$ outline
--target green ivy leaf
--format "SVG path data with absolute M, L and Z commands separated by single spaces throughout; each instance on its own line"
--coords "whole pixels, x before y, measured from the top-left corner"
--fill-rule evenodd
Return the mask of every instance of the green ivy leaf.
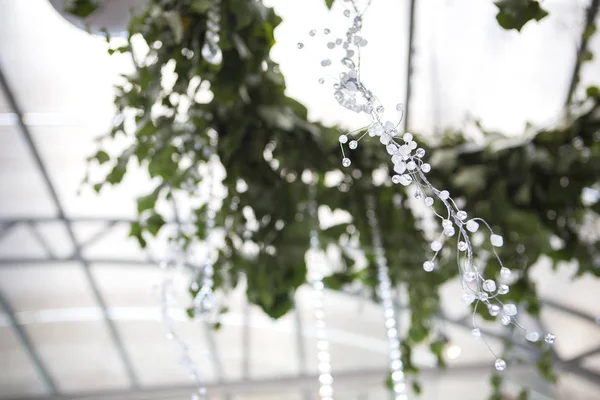
M 143 238 L 142 233 L 142 228 L 139 222 L 132 222 L 130 226 L 130 231 L 129 236 L 131 237 L 135 237 L 138 241 L 140 245 L 141 248 L 145 248 L 147 244 L 146 240 Z
M 97 0 L 73 0 L 65 2 L 63 9 L 65 12 L 80 18 L 86 18 L 96 11 L 99 5 Z
M 580 59 L 582 63 L 591 61 L 594 59 L 594 55 L 590 50 L 586 50 L 580 55 Z
M 139 214 L 147 210 L 153 209 L 155 206 L 158 198 L 159 192 L 160 191 L 154 191 L 154 192 L 146 196 L 139 197 L 137 200 L 137 209 Z
M 588 97 L 592 98 L 593 97 L 600 97 L 600 88 L 596 86 L 591 86 L 586 89 L 586 93 Z
M 326 5 L 328 9 L 331 9 L 333 4 L 335 0 L 325 0 Z
M 204 14 L 209 10 L 210 10 L 212 6 L 212 2 L 209 0 L 191 0 L 190 6 L 190 10 L 193 12 L 200 14 Z
M 539 21 L 547 16 L 548 12 L 544 9 L 541 6 L 537 0 L 502 0 L 493 3 L 498 7 L 499 11 L 496 18 L 502 28 L 509 30 L 513 29 L 520 31 L 525 24 L 530 21 L 533 20 Z
M 146 220 L 146 225 L 148 232 L 154 236 L 156 236 L 161 228 L 166 223 L 164 219 L 160 214 L 154 213 Z
M 110 156 L 104 151 L 102 150 L 100 150 L 92 157 L 97 160 L 99 164 L 103 164 L 109 161 L 110 160 Z
M 597 29 L 596 25 L 594 23 L 590 23 L 592 24 L 587 25 L 582 35 L 582 39 L 589 39 L 596 33 Z

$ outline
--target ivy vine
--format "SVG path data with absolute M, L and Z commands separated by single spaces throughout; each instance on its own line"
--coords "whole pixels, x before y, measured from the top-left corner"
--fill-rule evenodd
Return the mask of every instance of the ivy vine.
M 213 156 L 205 149 L 213 147 L 226 172 L 224 207 L 217 213 L 216 224 L 223 229 L 225 239 L 215 266 L 215 287 L 228 290 L 237 286 L 242 275 L 247 279 L 247 298 L 275 319 L 292 310 L 295 290 L 306 281 L 305 255 L 312 222 L 308 217 L 309 185 L 315 186 L 318 205 L 351 214 L 349 222 L 321 229 L 322 246 L 336 250 L 340 256 L 332 262 L 336 272 L 326 278 L 326 286 L 338 291 L 358 282 L 376 301 L 376 272 L 364 200 L 373 194 L 393 284 L 406 286 L 412 324 L 402 345 L 406 372 L 419 372 L 410 355 L 416 344 L 427 343 L 443 367 L 444 337 L 433 325 L 440 308 L 439 287 L 458 275 L 453 251 L 443 253 L 436 273 L 427 273 L 421 268 L 429 247 L 420 219 L 410 205 L 409 194 L 387 179 L 375 184 L 371 178 L 374 171 L 388 168 L 387 154 L 382 154 L 378 145 L 366 143 L 353 156 L 352 168 L 341 169 L 337 129 L 307 120 L 307 108 L 285 94 L 285 79 L 269 55 L 280 18 L 260 1 L 222 0 L 222 65 L 213 66 L 201 58 L 209 2 L 205 0 L 150 0 L 146 11 L 130 20 L 128 44 L 110 48 L 110 53 L 130 53 L 134 42 L 144 42 L 147 48 L 144 58 L 135 60 L 136 70 L 116 86 L 115 105 L 119 122 L 100 142 L 100 148 L 88 162 L 110 167 L 104 179 L 89 184 L 99 193 L 105 185 L 119 185 L 133 164 L 143 166 L 156 184 L 138 199 L 138 221 L 132 224 L 130 233 L 143 248 L 167 223 L 156 205 L 179 192 L 188 193 L 203 181 L 198 171 Z M 500 255 L 508 266 L 520 273 L 507 298 L 524 306 L 530 314 L 539 315 L 541 303 L 528 271 L 541 256 L 548 256 L 555 262 L 577 260 L 579 273 L 600 276 L 600 248 L 597 240 L 582 237 L 582 226 L 600 213 L 600 202 L 581 195 L 597 186 L 600 173 L 600 90 L 590 86 L 586 98 L 574 105 L 575 112 L 555 128 L 539 130 L 525 138 L 513 139 L 488 132 L 486 145 L 474 145 L 460 132 L 448 130 L 441 141 L 435 143 L 427 136 L 417 137 L 431 156 L 431 183 L 452 192 L 453 197 L 465 202 L 470 213 L 485 219 L 506 238 Z M 529 20 L 542 20 L 548 13 L 534 0 L 497 0 L 498 21 L 504 28 L 520 30 Z M 182 240 L 204 239 L 206 204 L 193 208 L 193 230 L 180 233 Z M 74 1 L 68 10 L 78 16 L 88 16 L 94 1 Z M 539 370 L 547 379 L 554 379 L 548 354 L 540 351 Z M 120 137 L 127 137 L 130 146 L 118 154 L 107 150 L 109 144 Z M 209 87 L 213 100 L 198 103 L 196 93 Z M 162 79 L 170 67 L 178 78 L 167 88 Z M 491 277 L 498 273 L 498 266 L 490 261 L 484 272 Z M 494 376 L 495 396 L 499 396 L 498 378 Z M 127 120 L 134 120 L 134 129 L 126 128 Z M 326 176 L 339 176 L 334 185 Z M 310 184 L 303 176 L 315 177 Z

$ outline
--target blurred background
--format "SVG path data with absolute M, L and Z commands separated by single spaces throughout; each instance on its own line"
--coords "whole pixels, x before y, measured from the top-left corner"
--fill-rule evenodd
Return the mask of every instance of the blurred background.
M 136 217 L 135 198 L 146 190 L 147 176 L 130 172 L 121 186 L 97 194 L 80 184 L 85 171 L 85 158 L 96 150 L 94 138 L 110 129 L 113 113 L 113 84 L 119 74 L 132 68 L 125 56 L 108 57 L 105 39 L 89 34 L 68 22 L 48 0 L 0 0 L 0 399 L 186 399 L 193 387 L 174 347 L 165 338 L 156 288 L 164 274 L 128 235 L 130 222 Z M 486 128 L 516 136 L 524 133 L 526 123 L 549 127 L 561 118 L 576 63 L 576 52 L 589 0 L 548 0 L 543 3 L 552 16 L 541 23 L 527 25 L 521 33 L 501 29 L 494 20 L 495 8 L 490 0 L 419 0 L 414 11 L 413 72 L 406 73 L 410 1 L 374 0 L 364 32 L 370 43 L 364 54 L 363 74 L 385 105 L 405 102 L 406 88 L 410 85 L 408 124 L 412 130 L 438 136 L 444 128 L 466 128 L 469 118 L 480 118 Z M 245 300 L 243 284 L 228 301 L 229 309 L 218 332 L 186 318 L 183 308 L 173 308 L 178 327 L 209 385 L 212 400 L 317 399 L 315 334 L 308 287 L 297 293 L 297 310 L 276 322 Z M 522 383 L 532 387 L 531 399 L 600 399 L 600 283 L 587 276 L 572 280 L 574 266 L 565 264 L 552 274 L 550 263 L 542 258 L 533 269 L 543 306 L 540 320 L 528 321 L 556 335 L 555 355 L 559 381 L 557 386 L 539 379 L 531 367 L 517 366 L 507 371 L 507 393 L 517 393 Z M 337 399 L 367 400 L 389 399 L 383 385 L 386 375 L 387 351 L 381 307 L 352 294 L 327 292 L 326 310 Z M 320 77 L 318 54 L 297 52 L 296 43 L 302 40 L 310 50 L 309 30 L 336 26 L 321 0 L 267 0 L 285 21 L 276 30 L 277 43 L 271 53 L 287 80 L 287 94 L 307 105 L 310 119 L 355 129 L 365 122 L 342 111 L 327 89 L 305 84 Z M 434 360 L 426 349 L 416 350 L 422 368 L 423 399 L 484 399 L 488 396 L 492 357 L 483 343 L 470 338 L 469 309 L 460 302 L 459 282 L 451 282 L 442 289 L 444 310 L 437 323 L 447 336 L 448 371 L 433 370 Z M 600 60 L 594 60 L 581 70 L 581 88 L 600 81 Z M 600 54 L 600 34 L 588 44 L 593 53 Z M 123 17 L 117 5 L 108 21 Z M 516 345 L 515 350 L 527 355 L 528 347 Z M 408 321 L 400 309 L 400 327 Z M 494 332 L 501 346 L 501 329 Z

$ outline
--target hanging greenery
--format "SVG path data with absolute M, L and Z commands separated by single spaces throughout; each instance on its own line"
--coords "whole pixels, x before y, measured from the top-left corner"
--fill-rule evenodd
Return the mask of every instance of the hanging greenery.
M 166 223 L 155 204 L 179 192 L 188 193 L 200 184 L 203 176 L 197 172 L 212 156 L 205 149 L 213 147 L 226 172 L 224 206 L 216 215 L 216 225 L 224 230 L 225 240 L 215 264 L 214 285 L 223 289 L 235 287 L 243 275 L 247 281 L 247 298 L 275 319 L 292 310 L 295 290 L 305 282 L 306 270 L 304 255 L 308 248 L 311 223 L 308 213 L 309 184 L 316 187 L 318 206 L 349 212 L 351 221 L 322 229 L 322 246 L 336 249 L 340 257 L 332 261 L 336 271 L 326 278 L 326 286 L 339 291 L 358 281 L 374 300 L 377 281 L 365 200 L 373 194 L 392 282 L 406 286 L 412 323 L 402 345 L 406 372 L 419 371 L 410 358 L 412 347 L 427 341 L 443 366 L 443 338 L 434 328 L 434 319 L 440 311 L 440 286 L 457 276 L 456 253 L 443 252 L 436 273 L 426 273 L 422 266 L 429 248 L 421 219 L 410 205 L 410 195 L 386 178 L 374 184 L 373 171 L 388 171 L 387 156 L 374 144 L 365 143 L 352 157 L 352 167 L 341 169 L 337 129 L 307 121 L 307 108 L 285 95 L 285 79 L 268 55 L 274 42 L 273 31 L 282 20 L 260 1 L 222 0 L 221 42 L 223 62 L 215 66 L 202 59 L 202 51 L 210 0 L 150 0 L 146 11 L 131 20 L 127 45 L 110 49 L 111 53 L 130 53 L 134 43 L 147 45 L 146 55 L 134 61 L 137 69 L 117 86 L 115 101 L 119 123 L 100 142 L 102 147 L 89 161 L 111 167 L 103 180 L 91 183 L 98 193 L 106 185 L 119 185 L 130 167 L 140 164 L 156 182 L 138 201 L 139 220 L 131 225 L 131 234 L 144 248 L 149 237 L 156 236 Z M 600 249 L 597 238 L 585 233 L 585 226 L 598 220 L 599 199 L 583 195 L 598 187 L 600 172 L 600 92 L 591 86 L 586 99 L 576 105 L 574 115 L 552 129 L 532 131 L 517 140 L 486 131 L 487 145 L 472 144 L 461 132 L 448 131 L 439 143 L 426 136 L 418 137 L 419 143 L 427 143 L 432 169 L 430 180 L 464 202 L 469 213 L 485 218 L 505 239 L 500 255 L 508 266 L 521 273 L 506 298 L 523 305 L 532 315 L 539 315 L 540 302 L 528 270 L 541 256 L 549 256 L 554 262 L 578 260 L 578 274 L 600 275 Z M 504 14 L 515 15 L 508 7 L 520 2 L 500 1 L 498 19 L 503 27 L 520 29 L 527 20 L 544 18 L 545 12 L 537 5 L 531 16 L 508 20 Z M 193 229 L 180 234 L 185 241 L 205 236 L 206 205 L 193 209 Z M 122 135 L 132 144 L 118 155 L 103 148 Z M 541 357 L 539 367 L 544 377 L 553 378 L 548 357 Z M 196 101 L 198 93 L 209 89 L 213 97 L 209 102 Z M 485 266 L 485 275 L 496 276 L 498 265 L 492 262 Z M 172 70 L 177 79 L 168 87 L 163 79 Z M 132 117 L 135 128 L 125 127 Z

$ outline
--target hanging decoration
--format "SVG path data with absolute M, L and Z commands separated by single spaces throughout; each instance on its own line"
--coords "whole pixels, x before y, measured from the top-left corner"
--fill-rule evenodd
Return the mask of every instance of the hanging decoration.
M 319 247 L 317 205 L 315 198 L 315 187 L 310 185 L 309 211 L 309 215 L 313 224 L 310 234 L 310 247 L 307 256 L 308 281 L 312 288 L 313 304 L 313 310 L 315 318 L 315 323 L 317 343 L 317 350 L 319 381 L 319 394 L 321 400 L 333 400 L 333 378 L 331 374 L 330 348 L 330 344 L 327 337 L 326 323 L 324 317 L 324 284 L 323 280 L 324 274 L 324 257 L 321 253 Z
M 398 326 L 392 295 L 392 290 L 387 261 L 381 239 L 381 234 L 375 210 L 375 202 L 373 196 L 367 197 L 367 216 L 371 230 L 372 241 L 377 269 L 377 275 L 379 286 L 379 294 L 384 310 L 385 326 L 387 335 L 389 350 L 389 369 L 391 374 L 392 388 L 394 395 L 394 400 L 407 400 L 405 376 L 401 359 L 402 353 L 401 354 Z
M 176 293 L 173 280 L 173 275 L 186 269 L 188 262 L 194 269 L 190 290 L 196 294 L 192 300 L 192 308 L 194 317 L 203 322 L 213 322 L 218 314 L 215 298 L 213 277 L 214 273 L 214 249 L 210 235 L 215 225 L 216 207 L 214 196 L 214 162 L 210 161 L 206 163 L 207 169 L 204 180 L 206 186 L 205 191 L 208 195 L 206 203 L 205 237 L 204 248 L 199 253 L 201 258 L 199 271 L 195 271 L 196 257 L 194 252 L 199 250 L 199 243 L 194 240 L 187 245 L 181 241 L 171 241 L 169 249 L 169 253 L 160 266 L 166 271 L 162 282 L 161 299 L 161 312 L 164 324 L 167 330 L 166 338 L 175 343 L 181 356 L 180 362 L 186 369 L 197 386 L 197 392 L 192 395 L 191 400 L 198 400 L 206 397 L 208 393 L 203 379 L 200 373 L 198 365 L 193 361 L 186 343 L 176 332 L 174 326 L 174 321 L 169 312 L 171 304 L 175 301 Z M 178 228 L 180 235 L 184 229 L 183 224 L 178 220 Z M 179 219 L 176 205 L 174 200 L 172 200 L 176 218 Z
M 198 400 L 206 398 L 208 392 L 198 366 L 191 357 L 187 343 L 180 337 L 175 328 L 175 318 L 172 317 L 170 310 L 175 304 L 176 291 L 173 280 L 173 276 L 177 271 L 177 262 L 174 259 L 161 262 L 161 266 L 164 270 L 165 274 L 161 286 L 161 305 L 160 307 L 163 323 L 166 328 L 166 338 L 174 344 L 180 356 L 180 363 L 187 371 L 197 387 L 197 391 L 191 395 L 191 400 Z
M 221 0 L 212 0 L 212 4 L 207 14 L 206 32 L 203 46 L 201 50 L 201 54 L 204 60 L 211 64 L 216 65 L 221 64 L 223 57 L 222 51 L 219 44 L 220 42 L 220 34 L 221 12 L 220 8 L 221 4 Z
M 503 371 L 507 366 L 506 361 L 496 355 L 487 343 L 478 325 L 475 316 L 479 306 L 487 307 L 489 314 L 498 318 L 503 325 L 513 325 L 524 332 L 527 341 L 536 342 L 542 339 L 539 332 L 526 330 L 516 319 L 518 310 L 515 304 L 502 302 L 501 296 L 508 293 L 512 272 L 502 262 L 495 248 L 503 247 L 503 237 L 495 233 L 485 220 L 476 217 L 470 218 L 465 210 L 459 208 L 447 190 L 439 190 L 430 183 L 426 176 L 431 170 L 431 165 L 425 161 L 425 150 L 419 147 L 412 134 L 407 132 L 401 134 L 397 129 L 403 116 L 403 107 L 400 103 L 395 108 L 400 114 L 398 122 L 384 121 L 385 108 L 378 99 L 367 87 L 360 78 L 360 51 L 369 43 L 361 35 L 363 17 L 371 2 L 367 2 L 361 12 L 358 0 L 345 0 L 350 7 L 343 10 L 344 17 L 352 18 L 352 26 L 347 30 L 345 39 L 326 43 L 329 50 L 341 50 L 342 56 L 338 58 L 343 69 L 338 80 L 333 85 L 333 96 L 342 107 L 359 114 L 364 114 L 370 119 L 365 133 L 362 129 L 339 136 L 343 167 L 351 167 L 350 152 L 346 152 L 345 145 L 351 151 L 357 150 L 359 144 L 367 135 L 382 144 L 390 157 L 394 173 L 391 178 L 392 184 L 414 187 L 414 197 L 424 203 L 440 221 L 440 230 L 437 238 L 430 243 L 431 255 L 423 262 L 423 269 L 428 272 L 434 272 L 436 268 L 436 259 L 444 246 L 454 242 L 457 250 L 457 264 L 463 291 L 462 297 L 465 303 L 473 307 L 472 333 L 475 338 L 481 338 L 496 358 L 494 365 L 497 371 Z M 388 334 L 397 332 L 388 326 L 395 321 L 389 298 L 389 278 L 383 250 L 378 242 L 377 225 L 374 213 L 371 209 L 369 219 L 373 232 L 373 243 L 377 256 L 377 261 L 380 295 L 386 311 Z M 495 279 L 486 279 L 478 265 L 472 235 L 479 232 L 482 226 L 487 232 L 493 255 L 500 265 L 500 275 Z M 394 340 L 390 338 L 390 368 L 397 373 L 399 389 L 405 387 L 399 359 Z M 547 344 L 553 344 L 556 337 L 548 332 L 543 338 Z M 320 61 L 322 68 L 328 68 L 333 64 L 330 58 Z M 444 215 L 438 213 L 434 206 L 437 202 L 445 210 Z M 298 49 L 304 49 L 304 43 L 298 43 Z M 311 30 L 308 35 L 315 36 L 316 30 Z M 394 390 L 397 396 L 402 392 Z M 395 370 L 392 365 L 400 367 Z M 326 29 L 325 34 L 331 33 Z

